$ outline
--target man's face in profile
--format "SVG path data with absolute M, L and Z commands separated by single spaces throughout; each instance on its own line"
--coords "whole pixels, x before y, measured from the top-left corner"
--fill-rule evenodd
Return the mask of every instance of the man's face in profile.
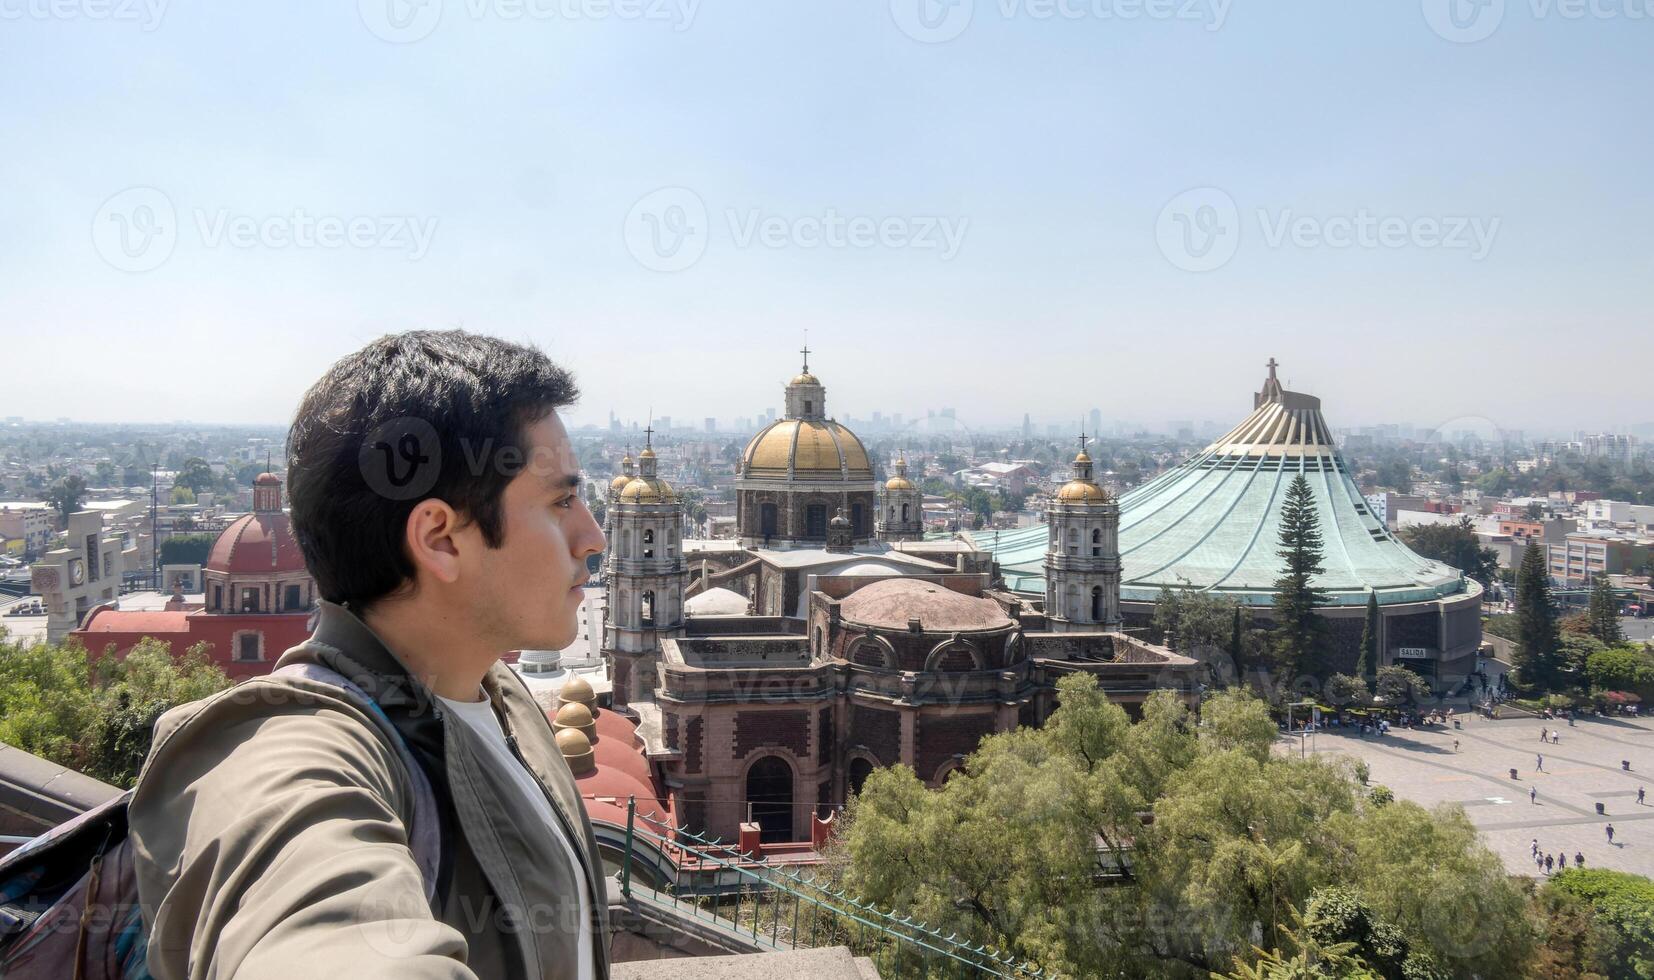
M 604 550 L 604 536 L 579 491 L 579 464 L 560 417 L 554 412 L 523 430 L 523 466 L 501 495 L 502 543 L 498 549 L 480 549 L 472 586 L 483 628 L 504 644 L 502 651 L 524 649 L 561 649 L 573 642 L 578 630 L 578 612 L 587 576 L 586 558 Z

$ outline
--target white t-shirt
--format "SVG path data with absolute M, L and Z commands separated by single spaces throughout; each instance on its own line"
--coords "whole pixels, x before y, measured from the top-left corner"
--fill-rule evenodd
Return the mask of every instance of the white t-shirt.
M 572 842 L 568 840 L 544 790 L 536 778 L 511 752 L 498 719 L 485 695 L 478 691 L 483 700 L 475 702 L 462 702 L 439 697 L 443 705 L 479 735 L 488 756 L 487 762 L 499 767 L 502 772 L 508 773 L 523 796 L 541 815 L 565 851 L 579 878 L 579 926 L 577 952 L 579 965 L 578 980 L 591 980 L 596 975 L 592 944 L 591 913 L 589 890 L 579 869 L 581 865 Z

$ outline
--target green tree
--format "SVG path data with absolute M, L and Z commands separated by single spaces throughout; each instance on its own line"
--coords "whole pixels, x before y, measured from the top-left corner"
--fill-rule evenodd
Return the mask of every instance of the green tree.
M 1326 644 L 1326 625 L 1315 609 L 1326 601 L 1325 593 L 1314 586 L 1314 577 L 1323 573 L 1323 542 L 1313 493 L 1307 480 L 1301 473 L 1290 484 L 1281 510 L 1278 554 L 1285 562 L 1284 572 L 1274 583 L 1274 648 L 1277 664 L 1287 675 L 1308 671 L 1321 672 Z
M 217 536 L 209 534 L 176 534 L 161 542 L 161 564 L 186 564 L 205 565 Z
M 1069 976 L 1198 977 L 1251 964 L 1256 937 L 1299 931 L 1298 916 L 1318 890 L 1342 883 L 1365 904 L 1373 931 L 1393 930 L 1416 961 L 1452 963 L 1454 976 L 1516 976 L 1532 945 L 1520 894 L 1457 808 L 1431 812 L 1401 801 L 1375 806 L 1347 762 L 1290 759 L 1270 753 L 1277 731 L 1264 704 L 1241 689 L 1221 693 L 1203 704 L 1199 724 L 1169 691 L 1151 696 L 1134 725 L 1087 674 L 1075 674 L 1059 681 L 1059 707 L 1044 727 L 987 736 L 958 775 L 931 791 L 905 766 L 875 772 L 851 804 L 832 855 L 843 871 L 838 882 L 857 895 L 977 944 L 987 943 Z M 1472 942 L 1455 921 L 1473 898 L 1476 924 L 1498 939 Z M 1441 894 L 1406 894 L 1408 880 Z
M 1633 691 L 1643 697 L 1654 697 L 1654 661 L 1646 652 L 1632 648 L 1622 647 L 1590 653 L 1586 658 L 1584 669 L 1593 691 Z
M 1625 643 L 1625 635 L 1619 621 L 1618 606 L 1608 574 L 1598 574 L 1594 579 L 1589 599 L 1587 614 L 1590 633 L 1607 646 L 1616 646 Z
M 166 709 L 228 687 L 229 679 L 207 657 L 207 645 L 198 644 L 175 662 L 166 643 L 146 637 L 123 658 L 107 654 L 94 660 L 76 639 L 59 644 L 20 643 L 0 634 L 0 741 L 124 788 L 131 785 L 149 749 L 154 720 Z
M 1422 557 L 1439 561 L 1460 570 L 1486 587 L 1497 578 L 1498 570 L 1497 552 L 1482 546 L 1469 517 L 1461 517 L 1459 521 L 1449 524 L 1428 524 L 1407 526 L 1400 531 L 1400 537 L 1407 546 Z
M 1233 620 L 1239 608 L 1237 604 L 1211 593 L 1195 589 L 1185 581 L 1183 589 L 1163 588 L 1156 602 L 1151 623 L 1153 634 L 1162 642 L 1174 636 L 1177 652 L 1201 661 L 1225 683 L 1235 674 L 1232 658 Z
M 1375 676 L 1375 671 L 1379 661 L 1378 637 L 1380 628 L 1379 607 L 1375 591 L 1369 589 L 1365 620 L 1355 675 L 1368 684 Z
M 69 516 L 80 509 L 85 496 L 86 486 L 84 479 L 77 475 L 69 475 L 58 478 L 45 493 L 45 501 L 51 505 L 58 516 L 60 527 L 66 528 Z
M 110 460 L 99 460 L 95 467 L 96 476 L 100 486 L 107 487 L 113 485 L 118 474 L 115 465 Z
M 215 489 L 219 482 L 208 462 L 200 457 L 189 457 L 175 474 L 174 486 L 187 488 L 196 494 Z
M 1324 692 L 1328 701 L 1336 707 L 1342 707 L 1354 704 L 1366 706 L 1371 702 L 1371 694 L 1366 679 L 1359 675 L 1334 674 L 1328 681 Z
M 1375 676 L 1374 694 L 1383 698 L 1386 705 L 1392 706 L 1413 707 L 1429 699 L 1429 691 L 1425 678 L 1408 668 L 1397 665 L 1387 665 L 1378 669 Z
M 1588 903 L 1597 921 L 1603 928 L 1604 947 L 1599 954 L 1606 973 L 1613 977 L 1634 977 L 1643 980 L 1654 978 L 1654 881 L 1642 876 L 1613 870 L 1570 868 L 1552 877 L 1545 885 L 1545 890 L 1567 894 Z
M 1556 612 L 1550 593 L 1547 557 L 1542 546 L 1531 541 L 1525 550 L 1518 574 L 1516 608 L 1518 638 L 1513 663 L 1523 684 L 1547 690 L 1560 681 L 1560 667 L 1558 660 L 1559 639 Z

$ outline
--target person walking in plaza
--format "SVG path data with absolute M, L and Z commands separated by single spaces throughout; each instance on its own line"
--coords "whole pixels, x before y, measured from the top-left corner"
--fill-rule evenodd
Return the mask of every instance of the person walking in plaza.
M 1546 853 L 1544 860 L 1545 873 L 1548 875 L 1552 873 L 1554 860 L 1552 855 Z
M 1574 858 L 1576 868 L 1584 868 L 1584 854 L 1580 851 L 1576 851 Z
M 1637 801 L 1638 805 L 1644 805 L 1645 801 L 1645 787 L 1639 786 L 1637 793 Z
M 1542 727 L 1540 739 L 1542 743 L 1548 741 L 1548 728 Z
M 1613 825 L 1610 823 L 1605 826 L 1605 831 L 1608 842 L 1612 845 L 1615 833 Z
M 1453 743 L 1454 748 L 1454 752 L 1457 753 L 1460 751 L 1460 739 L 1455 739 Z
M 1537 787 L 1530 787 L 1530 803 L 1537 805 Z
M 1543 771 L 1543 755 L 1539 753 L 1536 757 L 1536 771 Z
M 1531 854 L 1537 858 L 1539 851 L 1539 847 L 1537 838 L 1534 838 L 1531 843 Z

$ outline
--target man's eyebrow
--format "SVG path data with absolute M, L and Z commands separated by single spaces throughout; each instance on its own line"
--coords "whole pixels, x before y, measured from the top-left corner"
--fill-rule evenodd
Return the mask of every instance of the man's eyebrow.
M 581 477 L 579 473 L 557 476 L 542 476 L 542 483 L 548 492 L 559 493 L 565 490 L 573 490 L 581 484 Z

